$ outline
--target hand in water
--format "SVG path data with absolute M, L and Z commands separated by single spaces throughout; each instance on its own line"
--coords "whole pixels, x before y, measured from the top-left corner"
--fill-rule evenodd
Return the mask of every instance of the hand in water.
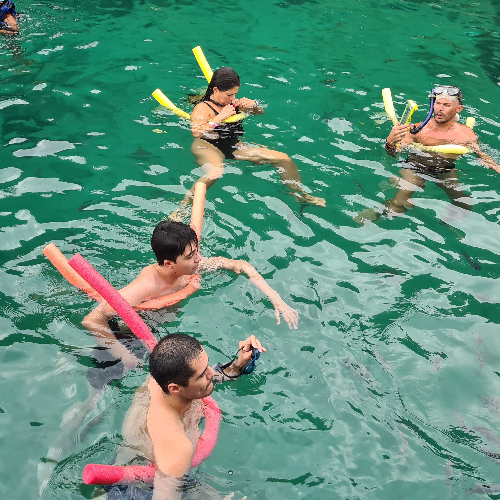
M 275 315 L 277 320 L 277 324 L 280 325 L 280 313 L 282 314 L 283 318 L 287 323 L 290 329 L 295 328 L 293 329 L 298 329 L 298 324 L 299 316 L 297 311 L 289 306 L 283 301 L 280 301 L 273 304 L 275 308 Z

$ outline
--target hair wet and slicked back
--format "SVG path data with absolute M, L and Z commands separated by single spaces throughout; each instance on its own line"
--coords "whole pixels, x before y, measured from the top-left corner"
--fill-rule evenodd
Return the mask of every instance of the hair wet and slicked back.
M 232 68 L 228 67 L 221 67 L 215 71 L 205 94 L 201 100 L 202 101 L 210 99 L 213 92 L 214 87 L 217 87 L 220 91 L 224 92 L 233 88 L 240 86 L 240 79 L 238 75 Z
M 149 362 L 150 371 L 151 375 L 160 386 L 165 393 L 169 394 L 168 387 L 169 383 L 174 383 L 184 387 L 188 385 L 190 377 L 194 374 L 195 370 L 191 366 L 191 362 L 195 359 L 199 357 L 203 350 L 202 346 L 197 339 L 186 334 L 170 334 L 161 339 L 152 351 Z
M 191 227 L 186 224 L 169 220 L 164 220 L 157 225 L 154 230 L 151 241 L 152 250 L 155 254 L 159 265 L 163 265 L 165 260 L 176 261 L 177 257 L 183 254 L 187 245 L 191 244 L 195 249 L 198 245 L 198 239 L 196 233 Z

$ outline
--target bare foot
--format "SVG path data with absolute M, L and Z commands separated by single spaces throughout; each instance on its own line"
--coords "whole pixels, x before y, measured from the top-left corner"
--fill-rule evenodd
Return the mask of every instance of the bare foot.
M 323 207 L 326 207 L 326 200 L 322 198 L 316 197 L 313 196 L 303 192 L 299 193 L 300 192 L 294 192 L 293 195 L 299 202 L 312 204 Z

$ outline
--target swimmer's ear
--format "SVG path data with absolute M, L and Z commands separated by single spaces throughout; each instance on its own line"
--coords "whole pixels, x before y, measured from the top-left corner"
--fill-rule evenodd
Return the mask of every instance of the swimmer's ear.
M 167 387 L 168 392 L 172 395 L 178 395 L 181 389 L 179 385 L 174 383 L 170 383 Z

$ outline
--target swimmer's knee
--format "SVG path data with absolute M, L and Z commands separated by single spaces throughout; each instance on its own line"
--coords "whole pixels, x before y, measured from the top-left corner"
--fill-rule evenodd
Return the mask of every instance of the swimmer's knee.
M 212 163 L 206 163 L 201 167 L 205 177 L 206 177 L 212 180 L 214 180 L 222 178 L 224 172 L 224 168 L 223 165 L 215 165 Z

